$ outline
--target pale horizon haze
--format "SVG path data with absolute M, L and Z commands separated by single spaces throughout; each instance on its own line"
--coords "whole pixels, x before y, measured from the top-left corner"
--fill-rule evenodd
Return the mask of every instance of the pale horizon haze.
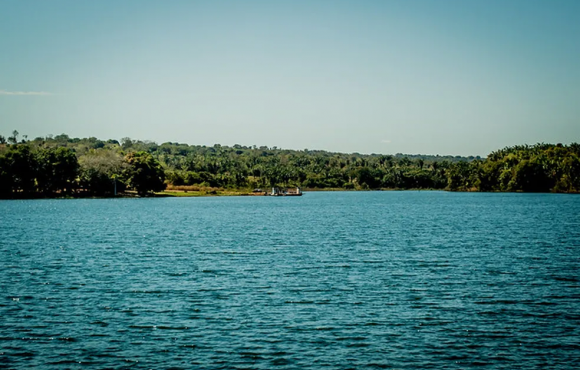
M 15 129 L 31 138 L 53 134 L 119 140 L 124 137 L 159 142 L 180 142 L 195 145 L 263 145 L 283 148 L 393 154 L 485 155 L 506 146 L 543 142 L 567 144 L 580 141 L 580 1 L 497 0 L 485 1 L 448 0 L 370 1 L 108 1 L 32 1 L 0 0 L 0 134 L 8 135 Z

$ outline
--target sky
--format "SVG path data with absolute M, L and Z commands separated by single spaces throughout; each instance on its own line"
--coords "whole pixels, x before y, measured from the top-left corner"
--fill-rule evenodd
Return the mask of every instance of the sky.
M 315 149 L 343 152 L 396 154 L 485 155 L 496 149 L 519 144 L 580 142 L 580 0 L 404 0 L 222 1 L 171 0 L 167 1 L 127 0 L 120 1 L 2 0 L 0 4 L 0 134 L 7 136 L 15 129 L 31 138 L 53 134 L 119 140 L 124 137 L 161 143 L 169 141 L 200 145 L 252 145 L 296 149 Z

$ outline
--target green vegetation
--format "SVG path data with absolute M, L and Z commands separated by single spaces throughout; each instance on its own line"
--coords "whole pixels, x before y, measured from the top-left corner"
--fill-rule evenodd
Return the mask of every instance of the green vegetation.
M 448 172 L 448 189 L 462 191 L 490 191 L 513 192 L 549 192 L 576 193 L 580 192 L 580 144 L 574 143 L 567 146 L 561 145 L 541 144 L 510 147 L 492 152 L 485 161 L 477 160 L 467 163 L 458 163 L 450 168 Z
M 190 145 L 170 142 L 161 144 L 124 138 L 119 142 L 115 140 L 102 141 L 93 137 L 81 139 L 62 135 L 19 140 L 19 133 L 15 131 L 7 138 L 0 135 L 0 198 L 110 196 L 117 194 L 148 196 L 155 194 L 168 196 L 235 195 L 247 194 L 256 188 L 266 189 L 273 186 L 289 187 L 298 186 L 309 189 L 357 190 L 378 189 L 442 189 L 459 191 L 580 192 L 580 145 L 542 144 L 506 148 L 492 153 L 485 159 L 474 157 L 383 155 L 347 154 L 308 150 L 291 150 L 263 147 L 235 145 L 231 147 L 216 145 L 211 147 Z

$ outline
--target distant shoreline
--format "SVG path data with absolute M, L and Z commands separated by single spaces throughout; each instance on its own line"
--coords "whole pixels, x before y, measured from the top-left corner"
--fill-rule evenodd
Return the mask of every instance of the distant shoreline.
M 126 138 L 120 143 L 115 140 L 102 141 L 95 138 L 71 138 L 64 134 L 54 137 L 18 141 L 18 132 L 14 131 L 7 144 L 0 143 L 0 198 L 13 198 L 110 197 L 118 193 L 120 197 L 142 196 L 202 196 L 263 195 L 273 187 L 286 188 L 300 187 L 306 191 L 372 191 L 433 190 L 493 192 L 580 193 L 580 144 L 544 144 L 512 146 L 490 153 L 486 159 L 470 158 L 444 159 L 432 156 L 363 155 L 304 150 L 300 151 L 261 147 L 190 146 L 186 144 L 142 142 Z
M 137 199 L 174 198 L 218 197 L 261 197 L 268 196 L 261 194 L 257 195 L 246 190 L 234 189 L 222 189 L 213 191 L 196 191 L 168 190 L 151 194 L 146 196 L 141 196 L 133 192 L 121 193 L 115 196 L 81 196 L 77 195 L 55 196 L 39 196 L 41 195 L 4 198 L 0 198 L 0 201 L 5 200 L 33 200 L 56 199 L 60 200 L 75 199 L 126 199 L 130 198 Z M 416 188 L 404 189 L 396 188 L 374 189 L 363 190 L 359 189 L 321 188 L 304 189 L 302 193 L 317 192 L 383 192 L 434 192 L 463 193 L 526 194 L 580 194 L 573 192 L 566 193 L 548 192 L 529 192 L 515 191 L 511 192 L 503 191 L 475 191 L 473 190 L 453 191 L 442 189 L 430 189 Z

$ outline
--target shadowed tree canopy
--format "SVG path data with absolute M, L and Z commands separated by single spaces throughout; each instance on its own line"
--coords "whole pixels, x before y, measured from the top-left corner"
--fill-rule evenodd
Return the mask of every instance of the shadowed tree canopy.
M 50 195 L 59 192 L 70 194 L 77 185 L 76 181 L 78 176 L 78 172 L 79 166 L 76 155 L 72 149 L 63 147 L 54 147 L 43 150 L 36 151 L 37 172 L 36 176 L 37 190 L 46 195 Z
M 129 166 L 126 170 L 126 177 L 128 181 L 128 185 L 136 190 L 140 196 L 148 195 L 149 193 L 161 191 L 166 188 L 165 182 L 165 174 L 159 163 L 151 154 L 142 151 L 130 153 L 126 156 L 126 160 Z

